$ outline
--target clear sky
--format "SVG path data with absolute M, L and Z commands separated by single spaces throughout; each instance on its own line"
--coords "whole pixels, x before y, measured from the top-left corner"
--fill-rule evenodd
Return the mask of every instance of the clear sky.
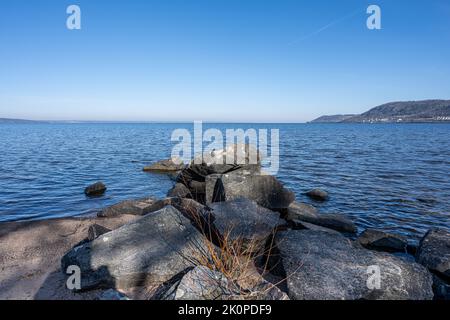
M 385 102 L 437 98 L 450 99 L 450 0 L 409 1 L 311 0 L 141 0 L 118 1 L 94 0 L 42 0 L 38 1 L 0 0 L 0 117 L 57 120 L 191 121 L 303 122 L 324 114 L 359 113 Z M 66 25 L 66 8 L 72 4 L 80 5 L 82 30 L 67 30 Z M 380 5 L 382 12 L 382 30 L 368 30 L 366 8 L 371 4 Z

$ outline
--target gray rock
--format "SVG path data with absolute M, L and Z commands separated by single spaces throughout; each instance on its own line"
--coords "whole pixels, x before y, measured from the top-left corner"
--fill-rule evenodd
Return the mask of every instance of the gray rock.
M 192 226 L 191 222 L 172 206 L 168 206 L 151 215 L 147 215 L 135 221 L 110 232 L 88 243 L 74 248 L 64 255 L 61 262 L 62 270 L 67 270 L 67 266 L 74 265 L 81 269 L 81 290 L 99 287 L 109 287 L 124 288 L 135 287 L 149 283 L 162 283 L 191 266 L 196 253 L 200 250 L 207 251 L 204 247 L 206 239 Z
M 88 230 L 88 240 L 91 241 L 106 233 L 110 232 L 112 230 L 97 224 L 94 224 L 90 226 Z
M 206 179 L 209 175 L 230 173 L 231 172 L 238 172 L 240 174 L 260 172 L 261 166 L 259 155 L 256 149 L 247 144 L 234 144 L 222 150 L 214 150 L 209 153 L 205 153 L 196 157 L 187 168 L 181 171 L 176 180 L 186 186 L 191 192 L 192 198 L 202 203 L 206 203 L 205 199 L 206 189 Z
M 318 211 L 314 206 L 304 203 L 299 203 L 295 201 L 290 204 L 288 208 L 288 212 L 286 218 L 288 220 L 294 220 L 315 219 L 319 217 L 319 215 Z
M 326 191 L 319 189 L 314 189 L 307 192 L 306 193 L 307 196 L 315 200 L 320 201 L 326 201 L 328 198 L 328 194 Z
M 272 234 L 275 228 L 283 224 L 282 220 L 277 212 L 272 211 L 260 206 L 254 201 L 244 198 L 239 198 L 230 201 L 215 203 L 211 205 L 214 217 L 214 226 L 221 236 L 226 237 L 231 241 L 242 240 L 243 249 L 247 250 L 250 242 L 259 249 L 263 247 L 267 238 Z
M 91 185 L 85 188 L 84 193 L 88 196 L 99 196 L 103 194 L 104 194 L 107 189 L 106 185 L 105 184 L 101 182 L 97 182 L 97 183 Z
M 277 233 L 275 240 L 282 263 L 288 294 L 291 299 L 322 300 L 334 299 L 338 300 L 377 299 L 401 299 L 424 300 L 433 298 L 431 274 L 422 266 L 385 253 L 367 250 L 341 235 L 327 232 L 308 230 L 290 230 Z M 377 288 L 376 276 L 370 268 L 379 268 L 380 274 L 380 287 Z
M 168 191 L 167 196 L 170 197 L 189 198 L 191 194 L 191 191 L 184 185 L 180 183 L 177 183 Z
M 432 229 L 426 233 L 420 242 L 416 258 L 418 262 L 434 272 L 446 278 L 450 278 L 450 233 L 441 229 Z
M 365 248 L 374 250 L 390 252 L 406 252 L 407 245 L 407 241 L 404 237 L 397 235 L 387 233 L 382 231 L 371 229 L 367 229 L 358 237 L 357 241 Z
M 179 171 L 183 169 L 185 167 L 183 163 L 174 163 L 180 161 L 178 160 L 174 162 L 171 158 L 166 160 L 162 160 L 155 163 L 149 166 L 144 167 L 142 171 L 155 172 L 170 172 Z
M 302 221 L 296 220 L 295 223 L 295 228 L 293 229 L 301 229 L 299 230 L 305 229 L 319 231 L 329 232 L 337 234 L 339 234 L 339 231 L 317 225 Z
M 355 224 L 345 216 L 337 214 L 319 214 L 316 209 L 312 206 L 307 204 L 298 203 L 294 202 L 288 208 L 288 212 L 286 218 L 289 221 L 291 221 L 295 224 L 300 224 L 300 225 L 304 222 L 306 222 L 345 233 L 357 233 L 357 228 Z
M 295 200 L 295 196 L 293 192 L 285 188 L 274 176 L 268 175 L 253 175 L 249 174 L 245 175 L 234 173 L 224 174 L 220 176 L 216 176 L 207 177 L 206 186 L 206 203 L 208 204 L 219 201 L 227 201 L 243 197 L 256 201 L 260 205 L 269 209 L 281 209 L 286 208 Z
M 289 300 L 288 295 L 272 284 L 262 279 L 262 281 L 249 290 L 243 290 L 231 280 L 226 278 L 226 276 L 220 272 L 211 270 L 204 266 L 198 266 L 190 271 L 177 283 L 174 295 L 167 295 L 168 299 L 179 300 Z M 173 287 L 169 289 L 174 290 Z
M 166 204 L 156 198 L 152 197 L 145 198 L 133 200 L 126 200 L 116 204 L 103 209 L 99 212 L 97 214 L 98 217 L 113 217 L 125 214 L 136 215 L 145 215 L 152 212 L 162 209 Z
M 174 300 L 224 300 L 228 297 L 234 294 L 239 294 L 234 285 L 220 272 L 210 270 L 209 268 L 202 266 L 198 266 L 186 274 L 181 280 L 176 290 Z

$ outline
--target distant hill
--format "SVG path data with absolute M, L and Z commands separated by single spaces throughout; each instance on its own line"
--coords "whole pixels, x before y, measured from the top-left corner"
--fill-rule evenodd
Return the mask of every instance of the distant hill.
M 407 123 L 412 122 L 450 122 L 450 100 L 425 100 L 422 101 L 392 102 L 378 106 L 364 113 L 344 118 L 341 115 L 320 117 L 310 122 L 356 123 L 392 123 L 403 122 Z M 324 118 L 329 120 L 327 121 L 323 121 Z
M 328 115 L 322 116 L 310 122 L 317 123 L 334 123 L 341 122 L 348 119 L 353 117 L 357 115 L 352 114 L 348 114 L 346 115 Z

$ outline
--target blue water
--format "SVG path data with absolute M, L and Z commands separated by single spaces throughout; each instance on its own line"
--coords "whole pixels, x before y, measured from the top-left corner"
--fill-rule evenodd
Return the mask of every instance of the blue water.
M 279 179 L 295 192 L 299 201 L 310 202 L 302 193 L 316 187 L 326 189 L 330 195 L 330 201 L 320 204 L 314 203 L 323 213 L 343 213 L 351 217 L 361 229 L 371 227 L 406 235 L 416 240 L 431 227 L 442 227 L 450 230 L 450 124 L 274 124 L 270 125 L 256 124 L 207 124 L 204 128 L 215 127 L 225 132 L 225 128 L 278 128 L 280 132 L 280 164 Z M 173 183 L 167 176 L 142 172 L 142 167 L 155 161 L 169 157 L 174 143 L 170 140 L 172 131 L 177 128 L 193 129 L 191 124 L 8 124 L 0 126 L 0 221 L 53 218 L 91 214 L 103 207 L 125 199 L 152 195 L 160 197 L 164 196 Z M 84 187 L 98 180 L 104 181 L 109 186 L 105 196 L 98 198 L 87 198 L 83 193 Z

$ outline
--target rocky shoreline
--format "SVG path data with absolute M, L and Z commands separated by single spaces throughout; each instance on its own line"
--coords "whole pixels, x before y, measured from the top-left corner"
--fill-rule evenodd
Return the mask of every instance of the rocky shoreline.
M 0 299 L 144 299 L 182 300 L 186 299 L 261 300 L 337 300 L 382 299 L 417 300 L 450 299 L 450 233 L 437 229 L 430 230 L 423 238 L 417 248 L 411 247 L 405 238 L 378 230 L 369 229 L 358 235 L 355 224 L 343 215 L 321 213 L 313 206 L 295 201 L 295 195 L 273 176 L 264 174 L 260 164 L 241 164 L 192 163 L 186 166 L 164 160 L 144 169 L 149 172 L 166 173 L 175 176 L 175 184 L 164 199 L 150 197 L 124 201 L 101 210 L 96 217 L 60 219 L 32 222 L 13 222 L 0 224 Z M 68 290 L 67 285 L 73 278 L 68 270 L 74 265 L 81 270 L 79 288 Z M 316 201 L 327 201 L 328 193 L 315 189 L 306 194 Z M 97 183 L 94 187 L 85 189 L 96 195 L 105 191 L 107 186 Z M 213 157 L 224 157 L 229 150 L 217 153 Z

